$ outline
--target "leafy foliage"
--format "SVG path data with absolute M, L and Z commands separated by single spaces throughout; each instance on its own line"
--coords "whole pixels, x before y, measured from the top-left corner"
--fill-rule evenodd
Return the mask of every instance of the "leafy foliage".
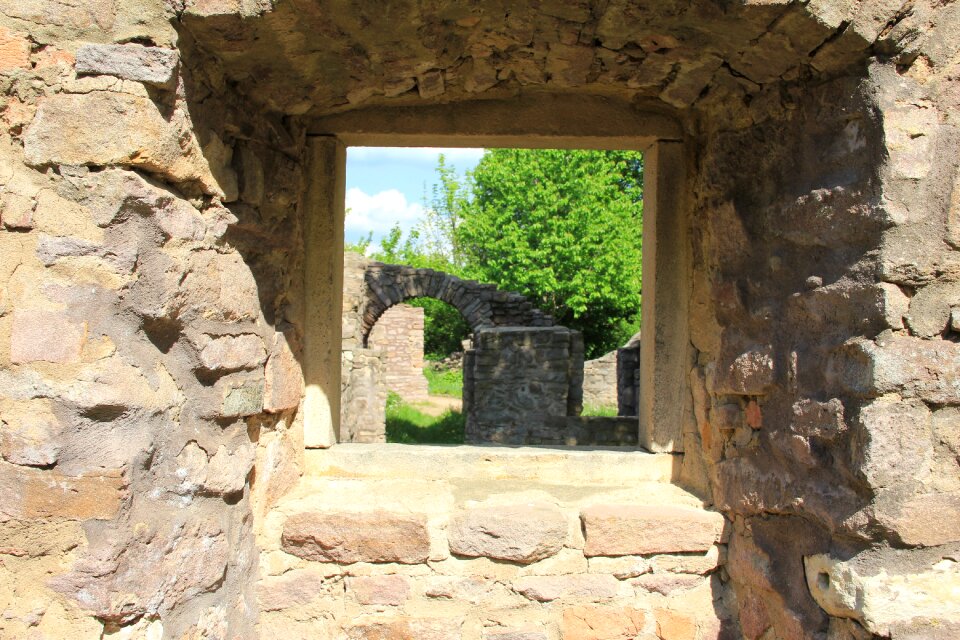
M 641 277 L 643 164 L 640 152 L 616 151 L 546 150 L 499 149 L 487 151 L 472 174 L 473 199 L 467 204 L 454 233 L 468 276 L 525 294 L 560 323 L 583 332 L 588 357 L 596 357 L 624 343 L 639 327 Z
M 461 368 L 447 370 L 437 368 L 428 364 L 424 369 L 424 374 L 428 382 L 428 391 L 429 395 L 442 396 L 446 396 L 458 398 L 462 398 L 463 388 L 463 372 Z

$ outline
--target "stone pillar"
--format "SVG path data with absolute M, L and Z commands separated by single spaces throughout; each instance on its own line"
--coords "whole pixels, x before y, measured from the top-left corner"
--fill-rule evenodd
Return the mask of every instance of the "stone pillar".
M 307 187 L 304 204 L 305 220 L 305 258 L 304 281 L 306 319 L 304 353 L 304 372 L 306 387 L 304 402 L 304 441 L 307 448 L 328 447 L 336 442 L 339 434 L 341 357 L 341 312 L 342 308 L 345 176 L 346 153 L 344 145 L 334 137 L 314 137 L 309 139 L 307 151 Z
M 687 318 L 689 271 L 683 187 L 686 173 L 681 142 L 658 142 L 645 153 L 646 169 L 644 200 L 643 298 L 639 412 L 640 422 L 640 444 L 651 451 L 683 451 L 682 418 L 688 392 L 687 376 L 689 369 L 689 335 Z

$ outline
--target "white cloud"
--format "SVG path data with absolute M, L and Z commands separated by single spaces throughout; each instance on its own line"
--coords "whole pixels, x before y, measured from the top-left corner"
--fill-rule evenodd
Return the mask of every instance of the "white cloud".
M 408 202 L 405 195 L 398 190 L 391 189 L 370 195 L 358 188 L 352 188 L 347 191 L 345 201 L 347 212 L 345 223 L 347 233 L 356 233 L 363 236 L 372 231 L 375 238 L 379 238 L 397 224 L 406 232 L 414 226 L 423 216 L 425 212 L 421 204 Z
M 348 152 L 351 162 L 371 163 L 403 161 L 411 163 L 426 164 L 432 169 L 436 164 L 440 153 L 444 154 L 448 164 L 473 166 L 479 161 L 485 149 L 479 148 L 443 148 L 421 147 L 349 147 Z

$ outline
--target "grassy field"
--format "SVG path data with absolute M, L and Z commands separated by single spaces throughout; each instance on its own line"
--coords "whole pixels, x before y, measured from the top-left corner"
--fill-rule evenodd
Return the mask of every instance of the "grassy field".
M 459 368 L 447 371 L 438 371 L 427 365 L 423 370 L 428 382 L 428 392 L 430 395 L 454 397 L 457 398 L 462 398 L 463 376 L 462 369 Z
M 387 442 L 410 444 L 463 444 L 465 420 L 461 412 L 447 411 L 439 416 L 426 415 L 402 400 L 397 394 L 391 392 L 388 397 L 386 412 L 386 432 Z
M 616 417 L 618 413 L 617 407 L 585 404 L 581 416 L 598 417 Z

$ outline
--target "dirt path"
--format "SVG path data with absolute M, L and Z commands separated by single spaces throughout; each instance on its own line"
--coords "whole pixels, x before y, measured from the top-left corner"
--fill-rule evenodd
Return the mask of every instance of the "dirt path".
M 442 415 L 445 411 L 450 410 L 458 412 L 462 410 L 462 399 L 444 396 L 430 396 L 425 400 L 417 401 L 410 404 L 427 415 L 438 416 Z

